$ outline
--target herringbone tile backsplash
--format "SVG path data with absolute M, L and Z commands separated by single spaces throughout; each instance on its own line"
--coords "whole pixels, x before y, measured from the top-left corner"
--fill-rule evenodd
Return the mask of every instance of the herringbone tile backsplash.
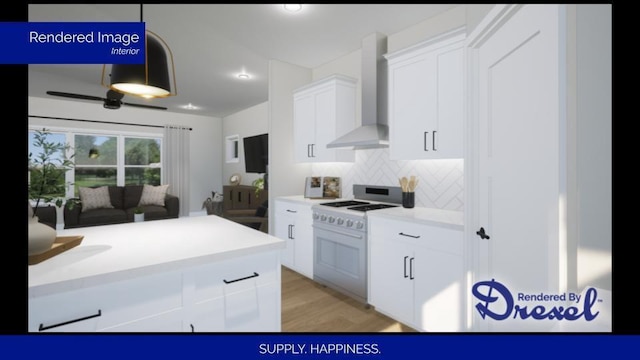
M 416 190 L 416 206 L 463 211 L 463 159 L 432 160 L 390 161 L 388 149 L 372 149 L 370 150 L 356 150 L 356 163 L 317 163 L 312 165 L 312 176 L 338 176 L 342 178 L 342 198 L 353 198 L 353 184 L 395 186 L 399 186 L 398 179 L 404 176 L 409 177 L 414 174 L 419 180 Z

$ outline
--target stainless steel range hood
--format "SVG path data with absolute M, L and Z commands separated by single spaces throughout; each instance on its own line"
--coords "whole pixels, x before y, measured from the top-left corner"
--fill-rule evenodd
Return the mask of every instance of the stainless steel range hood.
M 382 56 L 387 50 L 387 39 L 385 35 L 378 33 L 374 33 L 362 39 L 361 81 L 362 91 L 362 125 L 350 132 L 327 144 L 327 148 L 343 148 L 364 149 L 383 148 L 388 147 L 387 102 L 387 74 L 386 59 Z

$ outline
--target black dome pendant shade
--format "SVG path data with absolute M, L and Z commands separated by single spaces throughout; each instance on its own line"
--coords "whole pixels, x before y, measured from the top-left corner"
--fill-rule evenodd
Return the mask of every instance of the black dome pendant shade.
M 144 64 L 113 64 L 111 69 L 110 82 L 110 88 L 117 91 L 128 94 L 146 97 L 164 97 L 171 96 L 171 80 L 169 72 L 168 56 L 159 37 L 148 30 L 146 32 L 146 58 Z
M 110 81 L 108 87 L 112 90 L 125 94 L 140 96 L 145 98 L 166 97 L 176 95 L 175 68 L 171 51 L 169 47 L 161 37 L 147 29 L 145 32 L 145 60 L 144 64 L 113 64 L 111 68 Z M 140 4 L 140 22 L 143 22 L 143 4 Z M 102 75 L 102 85 L 105 86 L 104 78 L 106 65 L 104 65 Z M 169 69 L 168 58 L 171 62 L 171 74 L 169 74 Z M 173 75 L 173 94 L 170 75 Z

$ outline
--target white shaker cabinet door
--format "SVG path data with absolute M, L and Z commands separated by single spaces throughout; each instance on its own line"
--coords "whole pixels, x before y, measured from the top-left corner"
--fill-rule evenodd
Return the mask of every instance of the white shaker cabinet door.
M 463 77 L 464 67 L 463 36 L 458 29 L 451 33 L 444 35 L 442 39 L 432 39 L 386 56 L 389 61 L 388 77 L 389 89 L 389 109 L 390 159 L 395 160 L 438 159 L 463 158 L 463 94 L 464 88 Z

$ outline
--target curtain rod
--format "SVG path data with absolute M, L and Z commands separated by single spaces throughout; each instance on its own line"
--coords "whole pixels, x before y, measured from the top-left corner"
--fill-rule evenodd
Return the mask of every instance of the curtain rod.
M 54 117 L 44 116 L 32 115 L 28 115 L 28 117 L 39 118 L 49 119 L 62 120 L 74 121 L 87 122 L 98 123 L 111 124 L 120 125 L 139 126 L 146 127 L 161 128 L 165 128 L 165 126 L 158 125 L 138 124 L 127 123 L 117 122 L 112 122 L 96 120 L 76 119 L 70 118 Z M 188 130 L 192 131 L 193 129 L 189 127 Z M 175 128 L 180 128 L 178 127 L 169 126 Z

